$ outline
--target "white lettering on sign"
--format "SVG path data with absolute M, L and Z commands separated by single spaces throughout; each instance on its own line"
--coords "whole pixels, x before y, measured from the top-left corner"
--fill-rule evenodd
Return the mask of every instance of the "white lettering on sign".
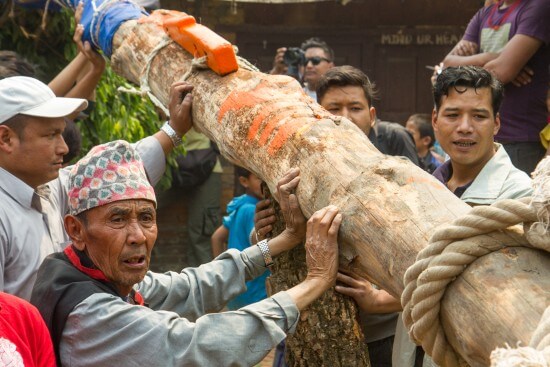
M 433 39 L 431 34 L 420 34 L 416 36 L 416 44 L 421 45 L 433 45 L 434 43 Z
M 437 34 L 435 35 L 436 39 L 436 44 L 439 45 L 454 45 L 460 41 L 461 37 L 456 35 L 457 34 Z
M 461 35 L 449 33 L 435 34 L 415 34 L 417 35 L 400 33 L 396 33 L 392 34 L 382 34 L 379 42 L 383 45 L 428 45 L 449 46 L 453 46 L 460 41 Z
M 382 44 L 393 45 L 409 45 L 413 43 L 413 36 L 409 34 L 390 34 L 384 35 L 384 33 L 381 37 L 381 42 Z

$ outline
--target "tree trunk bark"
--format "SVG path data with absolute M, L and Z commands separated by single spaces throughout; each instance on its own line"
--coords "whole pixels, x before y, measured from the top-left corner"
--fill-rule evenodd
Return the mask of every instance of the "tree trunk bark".
M 303 211 L 308 217 L 315 211 L 329 204 L 338 205 L 344 217 L 339 236 L 341 266 L 366 277 L 398 297 L 403 290 L 403 275 L 438 225 L 449 222 L 467 212 L 470 208 L 457 198 L 435 179 L 406 160 L 380 154 L 361 131 L 348 120 L 331 115 L 303 93 L 297 82 L 287 76 L 272 76 L 239 68 L 237 72 L 221 77 L 208 70 L 194 72 L 187 79 L 195 86 L 193 110 L 195 126 L 218 144 L 223 155 L 233 162 L 247 168 L 264 180 L 273 192 L 279 178 L 291 167 L 300 166 L 302 178 L 297 193 Z M 495 260 L 498 253 L 486 255 L 486 272 L 476 272 L 466 268 L 462 278 L 468 277 L 468 289 L 456 287 L 445 295 L 442 311 L 447 334 L 459 354 L 472 365 L 487 364 L 490 353 L 495 346 L 507 343 L 514 345 L 519 341 L 527 345 L 533 328 L 550 302 L 549 288 L 544 286 L 546 281 L 522 266 L 519 257 Z M 141 24 L 129 20 L 118 29 L 113 42 L 112 65 L 119 74 L 138 84 L 150 54 L 165 36 L 162 28 L 151 23 Z M 191 66 L 191 56 L 177 45 L 171 44 L 160 50 L 152 60 L 147 78 L 152 91 L 162 102 L 167 103 L 170 84 L 184 76 Z M 525 301 L 517 306 L 522 313 L 522 321 L 509 317 L 508 297 L 495 302 L 481 295 L 490 293 L 486 288 L 499 286 L 486 278 L 492 274 L 504 274 L 520 273 L 515 289 L 507 289 L 507 293 Z M 461 314 L 474 314 L 483 324 L 464 325 Z M 522 250 L 541 258 L 546 269 L 550 269 L 550 259 L 534 250 Z M 473 357 L 470 351 L 471 342 L 478 346 Z M 506 338 L 494 330 L 507 331 Z M 479 340 L 487 341 L 481 345 L 475 344 Z M 523 307 L 530 302 L 529 312 Z M 469 305 L 476 305 L 475 314 Z M 469 297 L 472 303 L 462 302 Z M 510 235 L 510 243 L 516 243 Z M 535 294 L 541 288 L 543 294 Z
M 367 345 L 358 322 L 358 312 L 356 303 L 350 298 L 341 295 L 331 289 L 301 313 L 300 321 L 294 334 L 288 336 L 286 340 L 285 361 L 289 367 L 350 367 L 370 367 Z M 269 296 L 287 289 L 297 284 L 306 277 L 307 272 L 303 265 L 305 261 L 305 251 L 303 243 L 294 249 L 278 257 L 272 268 L 272 274 L 267 280 L 267 288 Z M 278 203 L 273 200 L 277 219 L 272 234 L 273 238 L 284 230 L 285 225 Z

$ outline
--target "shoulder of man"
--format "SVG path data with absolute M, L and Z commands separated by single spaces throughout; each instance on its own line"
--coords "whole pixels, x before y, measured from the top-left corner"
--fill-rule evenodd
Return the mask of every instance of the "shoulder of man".
M 378 128 L 377 135 L 378 140 L 382 153 L 395 156 L 404 156 L 410 159 L 415 165 L 419 165 L 418 157 L 412 135 L 401 125 L 397 123 L 382 121 L 377 121 Z
M 529 1 L 525 1 L 520 4 L 521 7 L 518 11 L 517 19 L 518 25 L 516 33 L 526 35 L 537 39 L 547 45 L 550 43 L 550 26 L 548 20 L 550 17 L 550 1 L 546 0 L 531 0 Z
M 504 183 L 502 189 L 499 199 L 518 199 L 524 197 L 530 196 L 533 194 L 532 181 L 530 177 L 524 172 L 520 170 L 515 167 L 512 167 L 507 178 Z

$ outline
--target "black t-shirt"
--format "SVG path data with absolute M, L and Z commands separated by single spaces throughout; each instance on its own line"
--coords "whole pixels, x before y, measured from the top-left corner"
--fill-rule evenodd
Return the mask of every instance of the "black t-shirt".
M 419 167 L 419 161 L 416 149 L 412 135 L 402 126 L 396 123 L 377 121 L 375 127 L 370 130 L 368 137 L 373 144 L 381 153 L 394 156 L 403 156 L 408 158 Z

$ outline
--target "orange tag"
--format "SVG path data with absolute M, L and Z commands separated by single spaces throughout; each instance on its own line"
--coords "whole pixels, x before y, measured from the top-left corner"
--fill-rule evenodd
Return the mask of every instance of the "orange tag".
M 232 44 L 205 26 L 196 23 L 195 18 L 183 12 L 163 10 L 158 10 L 153 12 L 150 16 L 139 20 L 140 23 L 152 22 L 162 26 L 167 34 L 177 43 L 189 52 L 196 58 L 206 56 L 208 67 L 218 74 L 222 76 L 238 70 L 238 66 L 236 56 Z

